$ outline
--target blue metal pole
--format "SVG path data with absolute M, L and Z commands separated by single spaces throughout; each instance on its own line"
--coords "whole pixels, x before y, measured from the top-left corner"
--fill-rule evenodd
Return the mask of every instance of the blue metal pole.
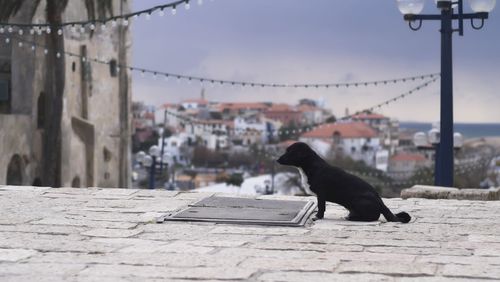
M 164 118 L 163 129 L 162 136 L 160 136 L 160 138 L 162 141 L 161 147 L 160 166 L 160 170 L 163 174 L 163 157 L 164 153 L 165 137 L 166 124 L 167 120 L 167 112 L 165 108 L 164 114 Z
M 453 168 L 454 164 L 453 147 L 453 82 L 452 49 L 452 18 L 453 10 L 450 3 L 449 9 L 443 8 L 441 12 L 441 98 L 441 109 L 440 134 L 441 138 L 437 158 L 437 163 L 439 171 L 436 185 L 448 187 L 453 186 Z
M 156 161 L 156 157 L 152 156 L 153 161 L 151 166 L 150 177 L 149 185 L 149 189 L 154 189 L 155 187 L 155 171 Z

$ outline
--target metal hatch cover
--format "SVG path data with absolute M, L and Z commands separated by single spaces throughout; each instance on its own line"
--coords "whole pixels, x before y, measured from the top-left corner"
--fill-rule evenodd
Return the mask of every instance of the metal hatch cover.
M 210 196 L 169 215 L 164 218 L 165 221 L 193 221 L 223 223 L 263 225 L 270 226 L 303 226 L 316 207 L 315 201 L 298 201 L 276 200 L 245 198 L 230 197 Z

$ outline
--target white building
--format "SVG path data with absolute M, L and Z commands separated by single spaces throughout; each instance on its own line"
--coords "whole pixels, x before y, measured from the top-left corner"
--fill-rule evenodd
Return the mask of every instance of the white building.
M 375 130 L 366 124 L 361 122 L 348 122 L 344 123 L 339 123 L 327 124 L 317 128 L 304 134 L 300 137 L 300 141 L 308 143 L 312 143 L 318 140 L 329 142 L 332 150 L 339 151 L 355 160 L 363 160 L 368 165 L 375 166 L 375 156 L 377 152 L 381 150 L 380 140 Z

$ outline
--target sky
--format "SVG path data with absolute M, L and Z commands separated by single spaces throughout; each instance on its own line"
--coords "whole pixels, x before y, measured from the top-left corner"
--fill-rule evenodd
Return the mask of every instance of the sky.
M 419 31 L 410 30 L 393 0 L 204 0 L 201 7 L 193 0 L 190 10 L 178 7 L 176 15 L 154 16 L 149 20 L 140 17 L 132 25 L 132 65 L 154 70 L 220 79 L 273 83 L 327 83 L 380 80 L 440 72 L 440 35 L 438 22 L 425 22 Z M 466 20 L 464 37 L 454 34 L 454 122 L 500 122 L 500 2 L 481 30 L 473 30 Z M 265 101 L 294 104 L 301 98 L 323 100 L 336 116 L 343 116 L 348 108 L 350 113 L 365 109 L 410 90 L 423 81 L 384 86 L 341 89 L 300 89 L 238 88 L 205 85 L 207 99 L 216 101 L 247 102 Z M 202 86 L 198 83 L 156 80 L 151 77 L 133 74 L 133 100 L 159 106 L 164 103 L 177 103 L 181 100 L 200 97 Z M 405 121 L 435 122 L 439 120 L 439 81 L 398 102 L 383 107 L 379 112 L 390 117 Z M 132 10 L 137 11 L 170 2 L 157 0 L 134 0 Z M 438 13 L 433 0 L 427 0 L 424 13 Z M 464 1 L 466 12 L 470 12 L 467 1 Z

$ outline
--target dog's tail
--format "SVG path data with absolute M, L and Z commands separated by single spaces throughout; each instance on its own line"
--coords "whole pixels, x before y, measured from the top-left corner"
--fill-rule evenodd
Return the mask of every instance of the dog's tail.
M 407 223 L 411 220 L 411 216 L 407 213 L 406 212 L 402 212 L 398 213 L 395 215 L 384 205 L 386 204 L 382 204 L 382 211 L 381 211 L 386 220 L 390 222 L 398 222 Z

